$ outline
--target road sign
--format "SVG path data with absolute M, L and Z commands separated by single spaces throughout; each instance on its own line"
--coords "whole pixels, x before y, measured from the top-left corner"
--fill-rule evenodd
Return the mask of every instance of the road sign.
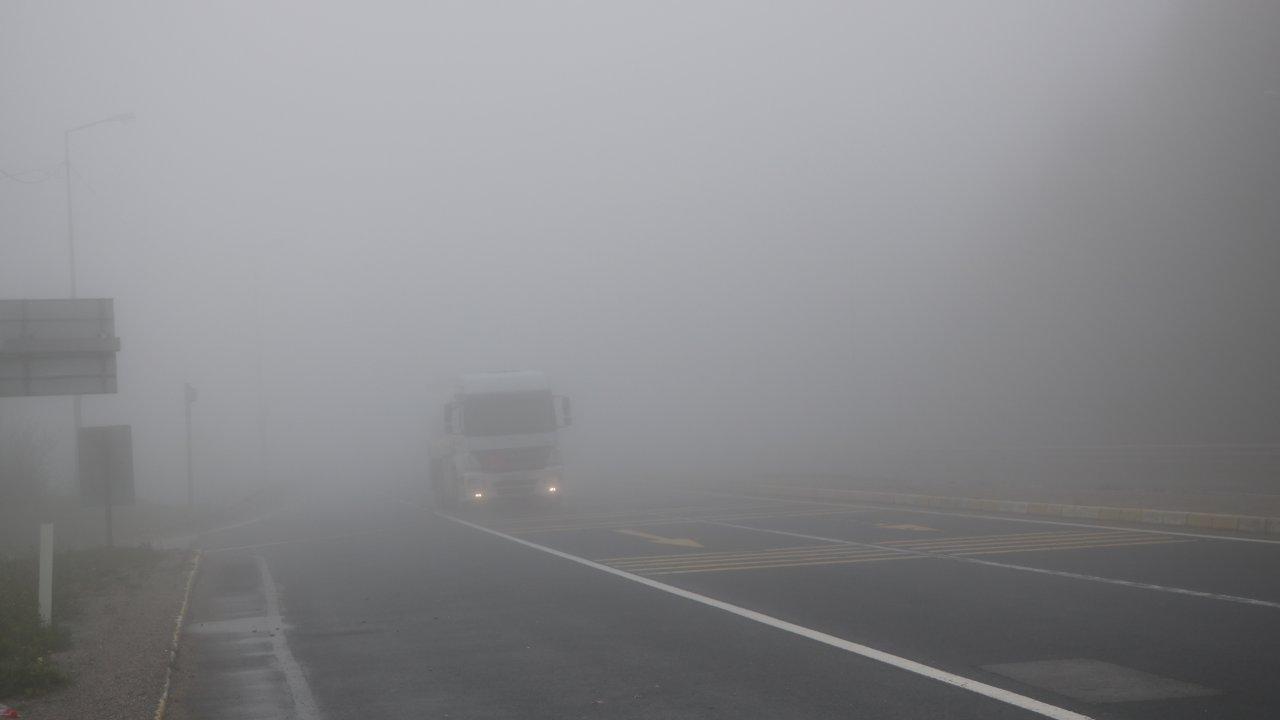
M 83 503 L 87 505 L 131 505 L 135 500 L 133 468 L 131 425 L 113 425 L 80 428 L 80 491 Z
M 121 345 L 114 333 L 113 301 L 109 299 L 21 299 L 17 300 L 0 300 L 0 397 L 116 393 L 116 355 Z

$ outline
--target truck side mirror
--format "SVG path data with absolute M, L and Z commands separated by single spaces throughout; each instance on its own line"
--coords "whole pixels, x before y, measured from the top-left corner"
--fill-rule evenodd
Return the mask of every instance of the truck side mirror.
M 569 398 L 564 396 L 559 396 L 560 406 L 560 410 L 562 422 L 562 427 L 567 427 L 572 425 L 572 413 L 571 402 Z
M 446 433 L 453 434 L 457 433 L 454 420 L 456 414 L 457 406 L 457 402 L 449 402 L 444 405 L 443 414 L 443 420 Z

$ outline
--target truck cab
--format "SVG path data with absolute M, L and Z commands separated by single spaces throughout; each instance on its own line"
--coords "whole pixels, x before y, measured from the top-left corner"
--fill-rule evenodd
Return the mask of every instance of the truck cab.
M 535 371 L 468 374 L 460 378 L 454 396 L 443 407 L 444 434 L 431 450 L 431 481 L 436 505 L 450 507 L 461 503 L 478 504 L 501 498 L 534 498 L 557 501 L 564 494 L 563 469 L 558 438 L 559 430 L 571 424 L 571 407 L 568 398 L 554 395 L 545 374 Z

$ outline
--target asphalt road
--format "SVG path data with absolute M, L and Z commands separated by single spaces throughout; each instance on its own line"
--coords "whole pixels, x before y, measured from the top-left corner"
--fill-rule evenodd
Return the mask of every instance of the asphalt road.
M 267 520 L 209 535 L 180 659 L 171 711 L 174 718 L 879 718 L 1273 718 L 1279 716 L 1280 544 L 1151 531 L 1147 528 L 1062 523 L 662 490 L 587 491 L 558 508 L 492 506 L 442 517 L 412 501 L 375 493 L 359 498 L 315 498 Z

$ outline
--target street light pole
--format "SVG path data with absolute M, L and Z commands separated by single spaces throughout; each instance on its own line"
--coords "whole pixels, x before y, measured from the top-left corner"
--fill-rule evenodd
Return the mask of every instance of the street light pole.
M 68 253 L 68 274 L 70 297 L 74 299 L 78 296 L 77 287 L 75 232 L 73 196 L 73 166 L 71 160 L 71 137 L 74 133 L 107 123 L 128 123 L 135 119 L 133 112 L 126 112 L 64 130 L 64 159 L 66 198 L 66 214 Z
M 74 299 L 78 296 L 77 287 L 74 214 L 73 209 L 73 189 L 70 144 L 70 138 L 73 130 L 69 129 L 64 132 L 64 163 L 66 202 L 65 208 L 66 212 L 68 275 L 68 280 L 70 297 Z M 80 395 L 76 395 L 75 399 L 78 407 Z
M 64 131 L 64 166 L 66 197 L 66 210 L 68 274 L 69 296 L 74 300 L 78 295 L 76 265 L 74 215 L 73 208 L 73 189 L 70 144 L 72 129 Z M 82 396 L 77 394 L 72 397 L 73 421 L 74 482 L 78 491 L 82 492 L 79 486 L 82 481 L 80 442 L 80 434 L 82 426 Z M 110 499 L 106 497 L 106 541 L 109 548 L 113 544 Z
M 127 123 L 135 119 L 132 111 L 115 115 L 68 129 L 64 131 L 64 163 L 66 198 L 68 281 L 70 297 L 74 299 L 78 297 L 73 192 L 73 166 L 71 160 L 71 134 L 102 124 L 117 122 Z M 81 481 L 80 431 L 82 426 L 82 395 L 76 394 L 73 398 L 75 476 L 73 481 L 78 485 Z M 111 511 L 110 496 L 106 495 L 107 528 L 107 545 L 112 546 Z
M 268 413 L 265 391 L 264 348 L 264 309 L 263 292 L 260 273 L 255 272 L 254 276 L 256 367 L 257 413 L 259 476 L 256 492 L 261 492 L 267 486 L 269 474 L 268 445 L 267 443 Z
M 194 484 L 192 450 L 192 405 L 196 400 L 197 394 L 196 389 L 189 383 L 185 384 L 185 420 L 186 442 L 187 505 L 191 507 L 194 503 Z

